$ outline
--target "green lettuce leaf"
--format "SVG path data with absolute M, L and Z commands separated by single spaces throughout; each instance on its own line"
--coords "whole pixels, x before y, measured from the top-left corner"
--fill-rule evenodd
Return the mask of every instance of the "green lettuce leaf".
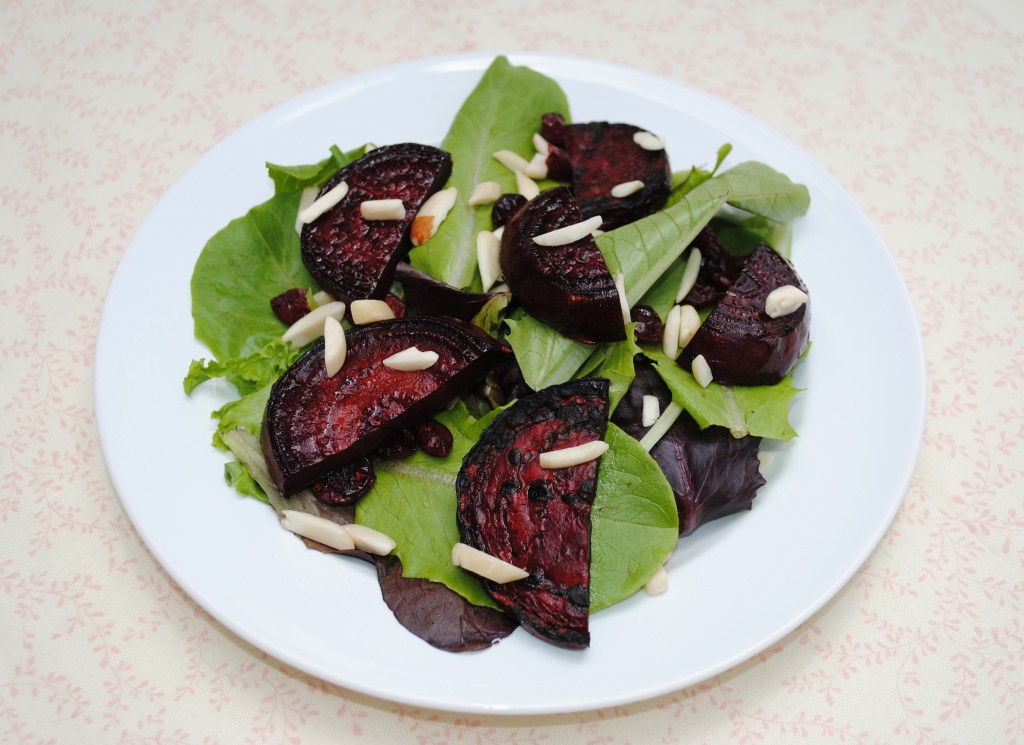
M 301 354 L 301 350 L 296 350 L 289 343 L 283 342 L 278 338 L 257 351 L 243 357 L 229 359 L 222 362 L 202 359 L 193 361 L 183 382 L 186 393 L 190 393 L 200 384 L 214 378 L 223 377 L 233 384 L 242 396 L 253 392 L 272 382 L 282 375 Z
M 595 350 L 595 345 L 581 343 L 569 338 L 521 310 L 504 321 L 510 329 L 505 340 L 512 348 L 527 384 L 535 391 L 570 380 Z
M 656 363 L 655 369 L 671 391 L 673 400 L 691 414 L 701 428 L 717 425 L 728 427 L 737 437 L 749 434 L 771 439 L 790 440 L 797 434 L 788 421 L 791 401 L 801 390 L 794 385 L 789 375 L 777 384 L 766 386 L 725 386 L 712 382 L 706 389 L 700 386 L 689 371 L 684 369 L 660 350 L 651 349 L 644 352 Z
M 728 203 L 737 208 L 776 222 L 786 223 L 805 214 L 809 208 L 810 198 L 806 186 L 792 182 L 789 177 L 763 163 L 750 161 L 741 163 L 715 177 L 724 182 L 729 192 Z
M 569 120 L 568 104 L 564 93 L 555 81 L 529 68 L 512 66 L 505 57 L 499 56 L 494 60 L 457 113 L 452 125 L 441 145 L 453 157 L 453 172 L 448 184 L 458 189 L 458 200 L 434 236 L 427 243 L 410 251 L 410 263 L 415 267 L 448 284 L 465 289 L 480 290 L 475 241 L 479 231 L 492 229 L 489 206 L 472 207 L 466 202 L 474 187 L 482 181 L 497 181 L 505 192 L 516 192 L 514 175 L 493 157 L 494 152 L 504 149 L 518 153 L 529 160 L 534 152 L 531 135 L 539 130 L 541 115 L 556 111 Z

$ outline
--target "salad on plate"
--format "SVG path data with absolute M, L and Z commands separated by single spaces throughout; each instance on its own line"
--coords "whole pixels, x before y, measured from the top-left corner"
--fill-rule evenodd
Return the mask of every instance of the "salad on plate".
M 679 541 L 709 520 L 749 508 L 762 484 L 758 452 L 763 438 L 790 441 L 789 406 L 799 392 L 789 376 L 809 345 L 809 291 L 790 262 L 790 223 L 809 209 L 808 190 L 761 162 L 725 165 L 731 148 L 723 144 L 708 166 L 671 164 L 666 141 L 637 122 L 574 122 L 558 82 L 498 56 L 463 103 L 442 143 L 363 144 L 349 151 L 332 145 L 321 162 L 298 166 L 266 165 L 275 193 L 212 236 L 196 262 L 191 284 L 194 330 L 213 358 L 193 361 L 183 382 L 188 393 L 211 378 L 225 378 L 239 396 L 216 411 L 214 445 L 232 454 L 224 476 L 239 493 L 267 502 L 312 549 L 354 556 L 374 563 L 384 600 L 402 625 L 437 648 L 451 651 L 482 650 L 521 627 L 541 640 L 572 650 L 590 645 L 589 615 L 641 591 L 664 592 L 670 580 L 663 567 Z

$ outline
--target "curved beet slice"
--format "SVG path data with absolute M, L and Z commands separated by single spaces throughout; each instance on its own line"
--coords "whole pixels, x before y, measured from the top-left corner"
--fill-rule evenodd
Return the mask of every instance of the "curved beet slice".
M 456 482 L 458 524 L 462 542 L 529 571 L 527 579 L 504 584 L 481 580 L 488 593 L 530 633 L 559 646 L 576 649 L 589 646 L 590 515 L 596 489 L 599 460 L 559 469 L 544 469 L 539 464 L 540 453 L 602 439 L 607 425 L 608 381 L 603 379 L 581 379 L 546 389 L 517 401 L 494 419 L 465 458 Z
M 625 329 L 618 293 L 605 261 L 592 236 L 559 246 L 540 246 L 533 241 L 533 237 L 580 222 L 584 219 L 568 187 L 556 187 L 541 194 L 532 200 L 506 223 L 500 246 L 499 260 L 503 276 L 513 295 L 534 316 L 566 335 L 588 343 L 625 340 Z
M 678 358 L 679 364 L 689 368 L 696 354 L 704 355 L 716 382 L 741 385 L 769 385 L 778 382 L 790 371 L 806 348 L 809 335 L 810 307 L 806 304 L 791 313 L 777 318 L 770 318 L 765 311 L 765 301 L 771 291 L 783 285 L 793 285 L 806 292 L 806 287 L 789 262 L 766 244 L 760 244 L 749 257 L 740 275 L 713 310 Z
M 319 191 L 323 195 L 344 180 L 349 190 L 340 203 L 312 222 L 303 226 L 301 237 L 302 258 L 311 275 L 337 299 L 347 301 L 363 298 L 382 298 L 388 291 L 396 264 L 410 249 L 409 229 L 416 213 L 428 197 L 443 186 L 451 172 L 451 157 L 446 151 L 412 142 L 376 148 L 338 171 Z M 363 201 L 401 198 L 405 209 L 405 218 L 400 220 L 365 220 L 359 207 Z
M 296 361 L 272 387 L 264 418 L 261 441 L 271 476 L 279 490 L 286 496 L 335 469 L 369 453 L 395 433 L 442 408 L 445 404 L 506 357 L 505 349 L 479 329 L 455 319 L 420 316 L 387 320 L 347 331 L 348 351 L 344 365 L 334 377 L 327 377 L 324 362 L 324 345 L 322 340 Z M 438 353 L 440 359 L 432 366 L 422 371 L 400 371 L 384 366 L 383 359 L 413 346 Z
M 711 227 L 705 226 L 690 245 L 701 251 L 701 264 L 696 283 L 683 301 L 699 309 L 708 307 L 721 300 L 740 274 L 746 261 L 744 257 L 732 254 L 724 247 Z
M 440 281 L 402 261 L 396 268 L 395 279 L 402 284 L 407 305 L 422 314 L 449 316 L 470 321 L 496 293 L 485 292 L 469 292 Z
M 687 535 L 706 522 L 750 508 L 758 490 L 766 482 L 760 472 L 758 454 L 761 438 L 753 436 L 735 437 L 726 427 L 710 426 L 702 430 L 685 410 L 669 430 L 649 451 L 665 475 L 673 491 L 679 516 L 680 535 Z M 654 394 L 663 410 L 671 400 L 671 393 L 650 362 L 640 356 L 634 361 L 635 377 L 616 408 L 611 420 L 636 439 L 641 439 L 649 428 L 642 425 L 643 396 Z
M 585 217 L 603 216 L 602 229 L 609 230 L 645 217 L 663 208 L 669 196 L 671 181 L 669 160 L 664 149 L 646 150 L 634 141 L 634 135 L 645 130 L 633 125 L 623 123 L 593 122 L 555 125 L 551 115 L 545 115 L 540 130 L 557 139 L 550 144 L 562 148 L 572 167 L 572 181 L 574 194 Z M 637 191 L 622 197 L 612 196 L 612 187 L 634 181 L 641 181 L 644 186 Z M 560 164 L 562 155 L 556 149 L 548 157 Z

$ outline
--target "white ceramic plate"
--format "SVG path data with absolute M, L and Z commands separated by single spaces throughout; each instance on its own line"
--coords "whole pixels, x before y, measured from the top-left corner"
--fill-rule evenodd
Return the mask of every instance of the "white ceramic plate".
M 669 564 L 670 592 L 653 598 L 642 594 L 592 617 L 592 646 L 582 653 L 556 649 L 520 631 L 483 653 L 453 654 L 437 651 L 401 628 L 386 609 L 368 564 L 305 550 L 264 505 L 235 495 L 222 481 L 223 456 L 210 447 L 211 411 L 232 396 L 229 385 L 207 384 L 186 398 L 181 382 L 190 360 L 210 355 L 193 337 L 188 287 L 193 265 L 208 237 L 272 193 L 263 164 L 318 162 L 333 143 L 346 148 L 366 142 L 441 141 L 455 113 L 491 59 L 478 54 L 412 62 L 354 76 L 290 101 L 247 124 L 208 152 L 165 193 L 128 247 L 109 290 L 99 332 L 95 372 L 96 403 L 102 446 L 115 487 L 138 532 L 165 569 L 204 609 L 245 640 L 303 671 L 348 688 L 399 702 L 456 711 L 523 714 L 582 710 L 639 700 L 697 683 L 757 654 L 815 612 L 846 583 L 880 540 L 908 488 L 922 436 L 925 402 L 923 351 L 908 296 L 886 248 L 854 202 L 822 168 L 782 136 L 721 100 L 660 77 L 603 62 L 543 54 L 511 54 L 512 61 L 539 69 L 563 84 L 575 120 L 625 119 L 666 136 L 674 168 L 711 163 L 721 143 L 735 145 L 727 165 L 753 158 L 770 164 L 811 189 L 811 211 L 795 228 L 794 260 L 813 296 L 812 353 L 795 376 L 804 388 L 791 417 L 801 437 L 778 450 L 752 511 L 711 523 L 683 540 Z

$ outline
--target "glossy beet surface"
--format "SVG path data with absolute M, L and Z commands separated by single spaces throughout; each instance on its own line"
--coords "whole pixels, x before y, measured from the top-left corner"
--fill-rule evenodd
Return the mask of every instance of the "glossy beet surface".
M 267 405 L 261 438 L 270 473 L 279 490 L 286 496 L 344 464 L 370 453 L 395 433 L 434 413 L 504 358 L 506 353 L 496 342 L 475 327 L 454 319 L 420 316 L 379 322 L 347 331 L 348 353 L 343 367 L 334 377 L 326 377 L 323 340 L 317 343 L 274 384 Z M 438 363 L 423 371 L 398 371 L 381 364 L 385 358 L 411 347 L 438 352 Z
M 414 142 L 377 148 L 341 169 L 323 187 L 320 193 L 324 194 L 342 181 L 347 183 L 349 191 L 339 204 L 302 229 L 301 242 L 303 260 L 311 275 L 337 299 L 347 301 L 363 298 L 382 298 L 388 291 L 396 264 L 410 249 L 409 228 L 417 211 L 428 197 L 443 186 L 451 172 L 451 156 L 443 150 Z M 406 214 L 403 220 L 365 220 L 361 214 L 360 206 L 365 200 L 402 199 Z
M 471 320 L 493 295 L 493 293 L 475 292 L 465 291 L 442 282 L 402 261 L 396 269 L 395 279 L 402 284 L 406 302 L 410 308 L 422 314 L 451 316 L 467 321 Z
M 533 241 L 534 236 L 580 222 L 584 219 L 568 187 L 556 187 L 540 194 L 509 220 L 502 235 L 499 258 L 503 276 L 514 297 L 534 316 L 567 335 L 584 342 L 617 341 L 625 339 L 625 330 L 617 291 L 604 259 L 592 235 L 562 246 L 540 246 Z
M 783 285 L 795 285 L 806 292 L 806 288 L 789 262 L 765 244 L 761 244 L 748 258 L 740 275 L 713 310 L 678 358 L 679 363 L 688 369 L 696 355 L 701 354 L 707 361 L 716 382 L 741 385 L 769 385 L 778 382 L 790 371 L 806 348 L 809 336 L 809 305 L 804 305 L 791 314 L 772 319 L 765 312 L 765 301 L 771 291 Z
M 561 161 L 567 158 L 570 165 L 573 190 L 584 216 L 602 215 L 602 228 L 608 230 L 638 220 L 663 208 L 670 192 L 671 176 L 669 161 L 665 150 L 646 150 L 634 141 L 634 135 L 644 130 L 628 123 L 590 122 L 558 125 L 554 115 L 548 114 L 542 120 L 541 132 L 555 148 L 548 156 L 549 174 L 553 167 L 557 173 L 563 172 Z M 629 196 L 615 197 L 611 194 L 612 187 L 635 180 L 643 182 L 643 188 Z
M 701 264 L 696 283 L 683 301 L 699 309 L 709 307 L 720 300 L 740 275 L 746 260 L 741 256 L 733 255 L 724 247 L 711 227 L 705 226 L 690 245 L 701 251 Z
M 608 381 L 603 379 L 583 379 L 548 388 L 519 400 L 495 418 L 465 458 L 456 482 L 458 525 L 463 542 L 530 572 L 526 579 L 504 584 L 482 581 L 490 595 L 530 633 L 564 648 L 583 648 L 589 644 L 590 518 L 600 460 L 595 460 L 562 469 L 544 469 L 539 464 L 539 454 L 602 439 L 607 425 Z
M 650 453 L 665 475 L 673 491 L 679 516 L 680 535 L 690 534 L 702 524 L 738 511 L 749 509 L 758 490 L 766 482 L 760 473 L 758 454 L 761 438 L 750 436 L 735 438 L 726 427 L 712 426 L 702 430 L 685 410 L 664 436 L 655 444 Z M 613 414 L 612 421 L 633 437 L 641 439 L 648 430 L 642 423 L 643 396 L 650 395 L 656 396 L 663 411 L 671 402 L 671 393 L 651 363 L 642 358 L 635 360 L 635 377 Z

